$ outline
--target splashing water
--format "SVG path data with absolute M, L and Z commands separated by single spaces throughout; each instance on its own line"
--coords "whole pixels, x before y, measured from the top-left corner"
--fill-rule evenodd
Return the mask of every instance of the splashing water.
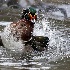
M 43 56 L 41 57 L 41 59 L 44 58 L 51 60 L 52 59 L 53 60 L 54 59 L 54 60 L 60 57 L 62 57 L 67 55 L 70 54 L 70 52 L 69 52 L 69 46 L 70 44 L 69 44 L 70 38 L 68 36 L 65 36 L 65 32 L 58 30 L 58 28 L 59 26 L 52 27 L 51 24 L 53 25 L 55 25 L 55 22 L 51 22 L 51 23 L 46 19 L 46 17 L 39 21 L 40 23 L 37 23 L 35 24 L 34 35 L 38 35 L 38 36 L 47 36 L 51 40 L 49 41 L 49 47 L 48 47 L 48 51 L 47 51 L 43 53 Z M 61 30 L 63 29 L 64 30 L 68 28 L 65 28 L 65 26 L 62 24 L 62 26 L 60 26 Z M 35 59 L 37 58 L 38 59 L 38 57 L 35 56 L 35 57 L 34 57 Z M 40 56 L 39 59 L 40 59 Z M 64 37 L 65 36 L 65 37 Z
M 57 53 L 55 54 L 59 55 L 63 53 L 64 55 L 65 51 L 66 53 L 68 49 L 69 51 L 69 44 L 67 39 L 61 36 L 64 34 L 58 30 L 57 31 L 57 26 L 52 28 L 51 23 L 45 18 L 43 18 L 43 19 L 36 23 L 34 29 L 33 35 L 36 36 L 44 36 L 45 38 L 45 36 L 49 38 L 50 39 L 49 46 L 49 52 L 52 51 L 54 53 L 52 54 Z M 2 26 L 3 25 L 6 24 L 4 25 L 9 24 L 12 22 L 0 22 Z M 53 25 L 56 23 L 52 22 Z M 54 52 L 55 50 L 56 52 Z
M 33 58 L 29 59 L 29 63 L 26 59 L 26 58 L 23 60 L 18 60 L 18 61 L 13 58 L 15 57 L 11 58 L 11 54 L 9 54 L 9 53 L 5 48 L 1 47 L 0 50 L 0 58 L 1 56 L 0 61 L 1 62 L 0 65 L 9 66 L 13 66 L 14 68 L 23 69 L 50 69 L 51 65 L 47 64 L 52 61 L 56 61 L 56 59 L 58 59 L 64 56 L 66 56 L 70 54 L 70 48 L 69 50 L 70 46 L 70 37 L 66 31 L 70 29 L 70 28 L 66 28 L 64 24 L 55 23 L 55 21 L 53 21 L 53 22 L 48 20 L 46 16 L 45 15 L 44 13 L 43 16 L 45 16 L 42 20 L 37 21 L 35 25 L 33 35 L 36 36 L 44 36 L 45 38 L 45 36 L 49 38 L 50 41 L 49 42 L 48 50 L 46 52 L 46 50 L 40 53 L 36 53 L 36 52 L 31 53 L 32 57 Z M 2 25 L 10 24 L 10 22 L 0 22 L 1 26 Z M 35 66 L 35 68 L 33 67 L 31 66 Z M 15 56 L 19 57 L 16 55 L 15 55 Z

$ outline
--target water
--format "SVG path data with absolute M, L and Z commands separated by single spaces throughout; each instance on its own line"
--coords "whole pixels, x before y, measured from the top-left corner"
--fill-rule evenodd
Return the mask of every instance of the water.
M 70 65 L 70 21 L 69 21 L 66 19 L 64 20 L 48 18 L 45 13 L 47 12 L 41 14 L 44 15 L 40 17 L 38 23 L 37 21 L 34 28 L 33 36 L 34 35 L 41 36 L 45 36 L 49 37 L 50 41 L 49 42 L 48 50 L 46 52 L 46 50 L 42 52 L 35 52 L 37 51 L 29 53 L 28 53 L 24 55 L 23 54 L 23 58 L 22 60 L 21 54 L 15 54 L 14 53 L 7 49 L 1 46 L 0 49 L 0 69 L 3 70 L 69 70 L 70 68 L 69 63 Z M 7 21 L 3 21 L 3 19 L 0 23 L 0 30 L 2 30 L 6 25 L 12 23 L 8 21 L 8 18 Z M 40 16 L 40 12 L 39 15 Z M 12 16 L 11 18 L 13 18 Z M 59 18 L 61 18 L 60 16 Z M 13 53 L 14 55 L 13 57 Z

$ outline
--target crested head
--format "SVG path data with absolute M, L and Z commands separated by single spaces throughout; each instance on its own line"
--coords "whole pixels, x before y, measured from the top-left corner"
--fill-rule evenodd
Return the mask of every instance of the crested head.
M 34 15 L 36 12 L 36 11 L 33 7 L 29 7 L 29 12 Z
M 36 10 L 32 7 L 30 7 L 25 10 L 23 10 L 22 17 L 21 19 L 26 19 L 28 21 L 32 21 L 30 22 L 35 23 L 35 20 L 37 20 Z

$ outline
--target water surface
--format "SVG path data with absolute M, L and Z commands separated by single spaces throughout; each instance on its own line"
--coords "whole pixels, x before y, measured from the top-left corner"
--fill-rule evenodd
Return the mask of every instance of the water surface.
M 21 54 L 15 54 L 14 53 L 7 49 L 2 46 L 0 48 L 0 69 L 3 70 L 69 70 L 70 68 L 69 63 L 70 65 L 70 21 L 67 19 L 63 19 L 63 20 L 51 18 L 49 17 L 48 19 L 46 12 L 44 14 L 42 11 L 41 15 L 42 14 L 41 16 L 40 13 L 38 15 L 42 17 L 40 17 L 38 22 L 36 22 L 34 29 L 33 35 L 37 35 L 38 37 L 38 35 L 45 36 L 49 37 L 50 41 L 49 43 L 48 50 L 41 52 L 35 52 L 37 51 L 30 53 L 25 54 L 27 55 L 23 55 L 23 60 L 22 58 L 21 60 L 22 57 L 21 56 L 20 58 Z M 4 14 L 4 16 L 2 16 L 2 14 L 0 14 L 1 16 L 0 16 L 1 18 L 0 21 L 1 19 L 0 24 L 0 31 L 4 32 L 3 31 L 3 28 L 8 24 L 10 24 L 10 22 L 17 20 L 20 18 L 20 13 L 21 13 L 18 9 L 18 13 L 15 12 L 13 8 L 13 10 L 8 12 L 9 8 L 8 10 L 2 10 L 2 12 L 0 12 L 1 13 L 5 13 L 4 11 L 6 11 L 8 15 Z M 15 19 L 12 18 L 15 16 Z M 59 18 L 61 18 L 60 16 Z M 13 57 L 13 53 L 14 55 Z

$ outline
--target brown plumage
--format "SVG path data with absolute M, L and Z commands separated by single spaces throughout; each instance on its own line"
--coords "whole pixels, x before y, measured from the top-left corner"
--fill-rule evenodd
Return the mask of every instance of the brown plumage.
M 18 39 L 20 38 L 24 41 L 27 41 L 31 38 L 34 26 L 34 25 L 31 21 L 27 21 L 24 19 L 22 19 L 17 22 L 15 22 L 11 23 L 10 28 L 11 26 L 11 32 L 13 35 L 14 36 Z

